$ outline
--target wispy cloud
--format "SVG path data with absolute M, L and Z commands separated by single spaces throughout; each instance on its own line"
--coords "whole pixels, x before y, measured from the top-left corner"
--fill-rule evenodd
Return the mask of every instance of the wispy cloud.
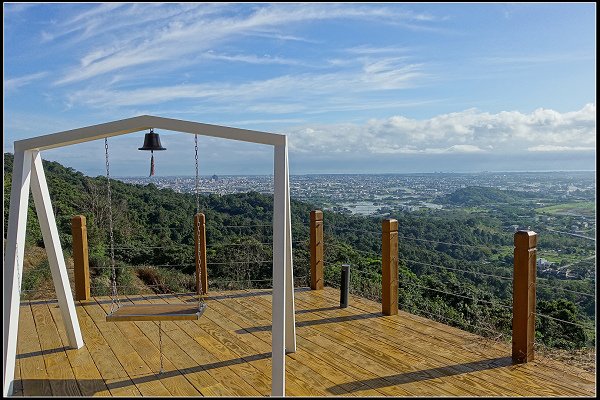
M 159 30 L 168 25 L 171 19 L 176 19 L 183 22 L 197 18 L 204 17 L 223 8 L 223 5 L 204 3 L 189 4 L 185 3 L 170 4 L 150 3 L 103 3 L 101 4 L 93 5 L 91 9 L 75 14 L 69 18 L 59 21 L 48 30 L 42 31 L 43 41 L 47 42 L 62 38 L 68 37 L 70 45 L 74 45 L 91 40 L 104 42 L 117 36 L 130 40 L 134 38 L 151 37 L 155 30 Z M 116 33 L 112 37 L 106 35 Z
M 305 122 L 302 119 L 284 118 L 281 119 L 266 119 L 244 120 L 239 120 L 226 122 L 225 125 L 243 126 L 248 125 L 255 125 L 276 124 L 280 125 L 283 124 L 296 124 Z
M 4 80 L 4 90 L 6 93 L 10 92 L 15 91 L 19 88 L 30 84 L 38 80 L 47 76 L 49 72 L 46 71 L 42 72 L 31 74 L 20 77 L 8 79 Z
M 488 64 L 502 65 L 519 64 L 537 64 L 563 62 L 569 62 L 595 59 L 595 54 L 571 53 L 560 53 L 558 54 L 543 54 L 513 55 L 495 56 L 481 57 L 477 59 L 480 62 Z
M 255 31 L 248 32 L 243 34 L 247 36 L 263 37 L 280 41 L 288 41 L 309 43 L 314 44 L 318 44 L 322 43 L 321 41 L 293 35 L 288 34 L 284 34 L 278 31 L 268 30 L 259 30 Z
M 363 45 L 342 49 L 342 51 L 346 53 L 363 55 L 384 54 L 396 54 L 405 53 L 409 51 L 410 49 L 406 47 L 389 46 L 381 47 L 375 47 L 368 45 Z
M 424 66 L 420 64 L 406 64 L 394 58 L 365 62 L 359 68 L 342 72 L 328 73 L 308 73 L 289 75 L 237 84 L 222 82 L 199 84 L 187 84 L 131 89 L 89 88 L 75 91 L 67 96 L 69 104 L 79 104 L 102 108 L 111 107 L 134 106 L 163 103 L 177 100 L 204 99 L 219 103 L 235 101 L 238 105 L 242 102 L 271 102 L 281 99 L 280 106 L 290 101 L 297 103 L 299 98 L 307 101 L 318 96 L 330 96 L 351 95 L 386 90 L 398 90 L 415 87 L 420 79 L 425 77 Z M 293 99 L 288 95 L 294 93 Z
M 8 14 L 11 14 L 11 16 L 14 16 L 14 14 L 21 13 L 35 6 L 37 4 L 29 3 L 5 3 L 3 6 L 4 12 Z
M 289 65 L 300 66 L 310 66 L 310 64 L 299 60 L 274 56 L 265 55 L 263 56 L 259 56 L 251 54 L 240 54 L 230 55 L 217 53 L 213 51 L 208 51 L 201 56 L 204 58 L 214 60 L 245 63 L 262 65 L 269 64 Z
M 55 33 L 46 33 L 47 40 L 76 32 L 78 41 L 92 38 L 101 42 L 109 31 L 120 39 L 116 45 L 112 42 L 108 45 L 96 45 L 82 56 L 78 65 L 70 68 L 54 83 L 61 85 L 84 81 L 105 74 L 153 64 L 192 57 L 242 35 L 255 34 L 269 34 L 264 31 L 286 27 L 292 24 L 310 21 L 340 19 L 376 19 L 381 23 L 390 23 L 400 21 L 410 21 L 414 23 L 430 23 L 433 17 L 381 6 L 323 4 L 283 5 L 276 4 L 249 10 L 244 14 L 219 13 L 226 5 L 215 8 L 211 6 L 182 5 L 186 10 L 170 5 L 162 7 L 142 5 L 129 6 L 105 4 L 94 8 L 72 18 Z M 296 37 L 283 35 L 286 40 L 292 40 Z

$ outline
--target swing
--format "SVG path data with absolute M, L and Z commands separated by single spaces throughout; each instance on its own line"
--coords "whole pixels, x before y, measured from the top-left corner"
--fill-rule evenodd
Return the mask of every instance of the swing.
M 116 280 L 116 272 L 114 256 L 113 221 L 111 200 L 110 177 L 108 141 L 105 137 L 105 150 L 107 185 L 107 193 L 109 209 L 109 223 L 111 262 L 111 284 L 112 288 L 111 303 L 111 308 L 106 317 L 106 322 L 131 321 L 164 321 L 198 320 L 205 310 L 206 306 L 203 297 L 204 293 L 201 284 L 197 287 L 198 299 L 198 303 L 164 304 L 139 304 L 121 305 L 118 295 Z M 139 150 L 165 150 L 160 144 L 160 140 L 157 134 L 152 131 L 146 135 L 144 147 Z M 196 133 L 195 138 L 195 158 L 196 174 L 195 179 L 196 213 L 200 213 L 199 203 L 198 146 Z M 154 145 L 147 146 L 148 135 L 155 135 L 152 139 Z M 153 176 L 154 168 L 154 164 L 152 159 L 151 172 Z M 196 230 L 200 229 L 199 220 L 196 224 Z M 202 273 L 198 268 L 197 274 Z M 198 245 L 198 253 L 201 251 Z M 200 260 L 200 254 L 196 254 Z M 201 282 L 201 278 L 196 281 Z

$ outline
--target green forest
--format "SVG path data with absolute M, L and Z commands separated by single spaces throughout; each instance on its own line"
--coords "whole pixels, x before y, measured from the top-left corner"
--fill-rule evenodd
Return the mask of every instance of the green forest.
M 195 195 L 157 188 L 154 184 L 132 185 L 111 179 L 112 203 L 108 203 L 106 177 L 90 177 L 55 162 L 43 161 L 65 257 L 71 254 L 71 217 L 79 214 L 86 215 L 87 222 L 93 295 L 108 295 L 110 291 L 109 212 L 112 208 L 118 289 L 120 293 L 134 293 L 142 288 L 161 293 L 190 291 L 194 289 L 194 255 L 193 216 L 196 211 Z M 501 212 L 496 216 L 459 209 L 435 213 L 422 211 L 392 215 L 399 223 L 399 305 L 401 309 L 489 337 L 509 338 L 511 329 L 512 271 L 513 233 L 503 228 Z M 250 192 L 236 195 L 201 195 L 200 210 L 206 217 L 208 272 L 210 290 L 221 290 L 254 287 L 269 287 L 272 274 L 272 196 Z M 339 286 L 341 264 L 351 264 L 351 292 L 378 300 L 381 292 L 381 219 L 324 211 L 325 280 L 327 285 Z M 595 282 L 591 280 L 563 280 L 551 278 L 537 281 L 537 312 L 550 318 L 537 318 L 536 341 L 547 346 L 564 349 L 577 349 L 593 345 L 595 340 Z M 294 277 L 297 286 L 307 286 L 309 279 L 309 216 L 315 206 L 291 199 Z M 448 202 L 476 205 L 513 196 L 513 201 L 525 200 L 514 193 L 498 192 L 488 188 L 468 188 L 447 197 Z M 577 239 L 545 233 L 540 238 L 540 243 L 547 247 L 571 248 L 574 253 L 593 251 Z M 32 292 L 45 280 L 51 279 L 47 263 L 42 262 L 25 271 L 23 278 L 23 291 Z M 31 198 L 27 226 L 26 248 L 44 246 Z M 4 153 L 4 233 L 8 222 L 13 155 Z

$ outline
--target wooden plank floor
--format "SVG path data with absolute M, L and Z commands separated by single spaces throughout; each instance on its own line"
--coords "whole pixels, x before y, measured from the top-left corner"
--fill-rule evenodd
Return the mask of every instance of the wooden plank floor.
M 160 374 L 159 324 L 152 321 L 105 322 L 105 317 L 110 308 L 110 299 L 100 297 L 76 305 L 85 345 L 81 350 L 66 349 L 66 336 L 56 301 L 31 300 L 21 305 L 15 381 L 15 396 L 264 396 L 271 393 L 271 290 L 248 290 L 211 293 L 205 313 L 198 321 L 165 321 L 161 322 L 164 372 Z M 461 330 L 401 311 L 398 316 L 382 316 L 380 304 L 351 295 L 349 308 L 339 309 L 339 291 L 331 288 L 316 292 L 304 288 L 295 290 L 297 352 L 286 356 L 286 395 L 291 396 L 543 396 L 595 397 L 595 375 L 551 360 L 537 360 L 529 364 L 511 365 L 509 344 L 495 343 Z M 140 304 L 168 304 L 196 300 L 191 296 L 122 296 L 121 302 Z

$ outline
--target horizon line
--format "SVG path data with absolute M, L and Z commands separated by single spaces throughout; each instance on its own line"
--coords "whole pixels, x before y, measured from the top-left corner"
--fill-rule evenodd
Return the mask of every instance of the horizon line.
M 483 171 L 461 172 L 452 171 L 416 172 L 379 172 L 365 173 L 343 172 L 311 173 L 288 174 L 291 176 L 304 176 L 313 175 L 317 176 L 322 175 L 406 175 L 429 174 L 475 174 L 510 173 L 541 173 L 582 172 L 596 172 L 596 170 L 513 170 L 500 170 L 496 171 Z M 114 176 L 114 178 L 128 178 L 151 179 L 166 178 L 189 177 L 194 177 L 194 175 L 170 175 L 156 176 L 151 177 L 147 176 Z M 224 177 L 235 176 L 273 176 L 273 174 L 200 174 L 201 177 L 205 177 L 220 176 Z

